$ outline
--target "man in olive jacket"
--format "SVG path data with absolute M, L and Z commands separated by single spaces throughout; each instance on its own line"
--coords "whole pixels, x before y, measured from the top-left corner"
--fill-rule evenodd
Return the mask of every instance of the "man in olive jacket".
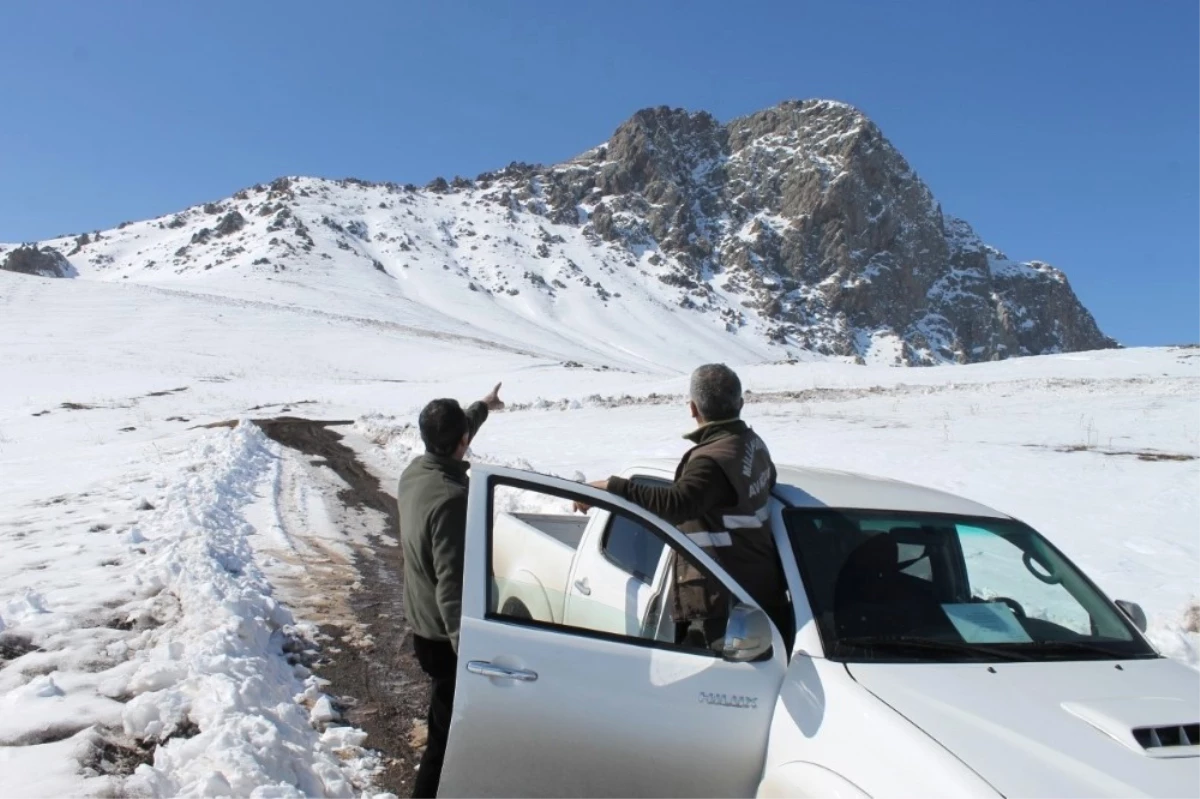
M 434 399 L 420 412 L 419 429 L 427 451 L 404 470 L 398 486 L 399 525 L 404 558 L 404 599 L 407 619 L 413 630 L 413 650 L 421 666 L 432 681 L 427 743 L 414 785 L 413 797 L 436 797 L 450 725 L 457 667 L 457 652 L 460 622 L 468 490 L 467 463 L 464 459 L 470 443 L 492 410 L 503 409 L 498 384 L 488 396 L 463 410 L 455 399 Z
M 736 372 L 722 364 L 707 364 L 696 369 L 691 378 L 689 411 L 699 426 L 685 437 L 695 445 L 682 457 L 672 485 L 663 487 L 640 485 L 616 476 L 591 484 L 607 490 L 647 510 L 681 530 L 715 560 L 760 604 L 779 629 L 788 648 L 794 636 L 792 609 L 771 528 L 767 504 L 778 475 L 764 441 L 739 417 L 743 406 L 742 386 Z M 723 637 L 731 597 L 722 587 L 678 556 L 675 560 L 675 592 L 673 611 L 679 642 L 702 631 L 705 646 Z

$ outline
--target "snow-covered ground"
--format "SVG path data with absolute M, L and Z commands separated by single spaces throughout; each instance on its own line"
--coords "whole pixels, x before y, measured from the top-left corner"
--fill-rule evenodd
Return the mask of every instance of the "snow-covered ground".
M 675 355 L 641 369 L 614 357 L 609 370 L 563 367 L 571 345 L 558 337 L 487 348 L 446 328 L 431 332 L 375 317 L 349 293 L 330 293 L 320 309 L 278 305 L 268 282 L 217 297 L 125 281 L 51 280 L 0 273 L 0 761 L 5 795 L 359 795 L 377 791 L 370 778 L 379 764 L 362 733 L 340 723 L 324 687 L 297 657 L 320 646 L 315 625 L 347 618 L 344 596 L 314 596 L 305 583 L 323 569 L 348 590 L 356 577 L 350 553 L 363 539 L 314 479 L 306 459 L 267 440 L 255 426 L 204 429 L 209 422 L 280 414 L 354 421 L 346 440 L 381 474 L 388 489 L 418 443 L 411 425 L 421 404 L 438 395 L 474 400 L 501 379 L 510 410 L 493 416 L 477 441 L 476 458 L 586 479 L 604 477 L 635 457 L 673 457 L 684 451 L 686 370 Z M 1196 603 L 1200 597 L 1200 351 L 1146 348 L 915 370 L 819 362 L 741 367 L 751 400 L 745 416 L 763 433 L 777 462 L 859 470 L 947 489 L 1015 514 L 1048 536 L 1113 596 L 1138 601 L 1148 611 L 1153 641 L 1169 656 L 1197 665 Z M 586 346 L 576 360 L 603 366 L 603 348 Z M 118 760 L 147 760 L 128 778 Z

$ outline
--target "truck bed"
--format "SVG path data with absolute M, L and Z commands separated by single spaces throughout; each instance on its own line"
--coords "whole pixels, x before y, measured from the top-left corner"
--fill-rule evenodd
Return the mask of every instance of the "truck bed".
M 572 549 L 577 549 L 589 520 L 586 515 L 573 515 L 526 513 L 511 513 L 507 515 L 538 530 Z
M 519 601 L 533 619 L 549 622 L 562 622 L 567 592 L 567 584 L 574 560 L 589 521 L 587 516 L 514 512 L 501 512 L 496 515 L 492 553 L 494 608 L 502 611 L 512 601 Z

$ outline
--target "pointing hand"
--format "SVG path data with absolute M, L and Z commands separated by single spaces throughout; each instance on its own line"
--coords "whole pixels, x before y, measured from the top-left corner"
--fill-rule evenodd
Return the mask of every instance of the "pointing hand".
M 501 410 L 505 407 L 505 403 L 499 398 L 499 393 L 502 383 L 498 383 L 491 392 L 487 395 L 482 400 L 490 411 L 494 411 Z

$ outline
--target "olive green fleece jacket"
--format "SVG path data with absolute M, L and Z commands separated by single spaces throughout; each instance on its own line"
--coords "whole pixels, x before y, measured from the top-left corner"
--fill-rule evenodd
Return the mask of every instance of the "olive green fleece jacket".
M 404 600 L 407 619 L 415 634 L 432 641 L 448 641 L 457 653 L 460 623 L 468 491 L 467 462 L 427 453 L 414 460 L 405 470 L 399 480 L 398 499 L 400 534 L 404 558 Z M 485 403 L 477 402 L 466 409 L 470 439 L 474 437 L 489 415 Z

